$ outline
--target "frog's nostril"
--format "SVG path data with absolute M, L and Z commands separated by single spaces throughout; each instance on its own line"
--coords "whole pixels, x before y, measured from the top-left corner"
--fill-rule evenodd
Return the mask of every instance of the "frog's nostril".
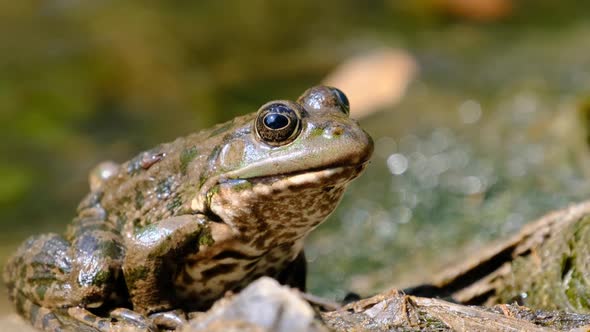
M 341 126 L 332 126 L 328 131 L 330 132 L 332 136 L 339 136 L 343 134 L 344 132 L 344 128 Z
M 340 125 L 335 123 L 332 123 L 330 124 L 324 128 L 324 137 L 328 138 L 332 138 L 337 137 L 345 133 L 345 129 L 344 127 Z

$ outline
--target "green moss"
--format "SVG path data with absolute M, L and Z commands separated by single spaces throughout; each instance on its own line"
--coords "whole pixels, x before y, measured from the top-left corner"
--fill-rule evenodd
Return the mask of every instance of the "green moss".
M 196 147 L 193 146 L 182 151 L 179 158 L 180 160 L 180 167 L 182 174 L 186 174 L 188 166 L 189 163 L 198 155 L 198 151 Z

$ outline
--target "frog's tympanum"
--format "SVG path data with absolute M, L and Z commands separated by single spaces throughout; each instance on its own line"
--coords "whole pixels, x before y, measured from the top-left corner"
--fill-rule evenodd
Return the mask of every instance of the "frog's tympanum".
M 257 112 L 153 148 L 120 165 L 109 163 L 99 165 L 91 175 L 91 191 L 80 204 L 76 216 L 64 235 L 46 234 L 32 237 L 25 241 L 6 265 L 4 278 L 17 311 L 36 327 L 48 330 L 110 331 L 130 327 L 143 330 L 173 329 L 183 323 L 185 312 L 206 309 L 228 291 L 237 291 L 261 276 L 270 276 L 285 284 L 304 290 L 305 284 L 304 238 L 334 210 L 347 184 L 364 169 L 373 151 L 372 140 L 349 115 L 349 105 L 345 95 L 338 89 L 321 86 L 308 89 L 296 102 L 281 100 L 267 103 Z

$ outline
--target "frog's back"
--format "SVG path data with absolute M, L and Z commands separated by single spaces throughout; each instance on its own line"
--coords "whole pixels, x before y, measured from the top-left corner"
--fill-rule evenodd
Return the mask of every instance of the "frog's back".
M 139 154 L 135 157 L 119 166 L 115 174 L 109 178 L 96 190 L 90 193 L 80 205 L 79 212 L 89 205 L 89 200 L 94 200 L 94 204 L 99 204 L 107 213 L 107 222 L 113 224 L 115 228 L 125 233 L 169 217 L 190 213 L 191 209 L 190 204 L 201 186 L 215 170 L 214 160 L 223 146 L 225 139 L 235 133 L 233 129 L 252 115 L 247 115 L 202 131 L 179 138 L 172 142 L 162 144 Z

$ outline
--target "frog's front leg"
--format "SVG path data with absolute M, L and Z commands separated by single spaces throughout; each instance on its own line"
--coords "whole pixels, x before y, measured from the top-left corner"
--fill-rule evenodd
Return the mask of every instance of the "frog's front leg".
M 174 321 L 181 323 L 184 319 L 181 314 L 175 314 L 176 317 L 170 317 L 177 305 L 175 301 L 175 294 L 172 283 L 181 259 L 190 253 L 196 253 L 199 249 L 199 242 L 208 231 L 206 216 L 200 215 L 183 215 L 169 218 L 147 226 L 136 232 L 132 240 L 126 244 L 127 251 L 123 267 L 125 279 L 134 310 L 142 314 L 151 315 L 156 324 L 159 319 L 168 322 Z M 171 312 L 162 315 L 166 310 Z

